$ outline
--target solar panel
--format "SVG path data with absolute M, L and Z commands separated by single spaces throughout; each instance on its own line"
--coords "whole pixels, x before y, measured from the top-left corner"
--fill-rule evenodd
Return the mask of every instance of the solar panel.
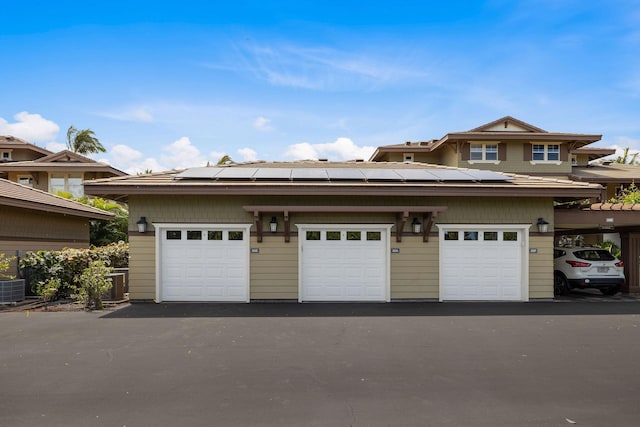
M 183 171 L 173 176 L 180 179 L 184 178 L 191 179 L 211 179 L 215 178 L 217 174 L 221 171 L 221 168 L 215 167 L 199 167 L 195 168 L 191 168 Z
M 291 178 L 294 180 L 328 180 L 329 178 L 325 169 L 321 168 L 292 168 Z
M 219 168 L 221 169 L 220 173 L 215 177 L 218 179 L 252 179 L 253 175 L 257 172 L 257 168 L 232 167 L 231 167 L 225 168 Z
M 365 180 L 365 176 L 362 171 L 358 169 L 342 168 L 327 168 L 326 170 L 330 180 Z
M 292 173 L 292 169 L 288 168 L 259 168 L 253 176 L 254 179 L 262 179 L 285 180 L 290 180 Z
M 472 176 L 464 172 L 459 170 L 449 169 L 432 169 L 428 171 L 437 177 L 439 181 L 471 181 L 475 179 Z
M 506 181 L 513 180 L 513 178 L 493 171 L 481 170 L 465 170 L 464 172 L 472 176 L 477 181 Z
M 387 169 L 360 169 L 365 176 L 367 180 L 372 181 L 378 180 L 383 181 L 399 181 L 403 179 L 396 171 Z
M 401 176 L 404 181 L 438 181 L 439 178 L 427 171 L 422 169 L 395 169 L 394 171 Z

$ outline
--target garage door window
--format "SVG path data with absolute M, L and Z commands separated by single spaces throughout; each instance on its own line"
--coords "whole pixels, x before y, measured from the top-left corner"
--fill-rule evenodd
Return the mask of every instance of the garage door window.
M 457 231 L 448 231 L 444 233 L 444 240 L 455 241 L 456 241 L 459 239 L 459 235 Z
M 222 231 L 220 230 L 212 230 L 208 231 L 208 240 L 222 240 Z
M 497 241 L 498 239 L 498 232 L 491 231 L 487 231 L 483 233 L 484 235 L 484 241 Z
M 179 230 L 167 230 L 166 235 L 167 240 L 181 240 L 181 231 Z
M 306 240 L 320 240 L 321 236 L 321 235 L 320 231 L 307 231 L 306 234 Z
M 503 233 L 503 241 L 517 241 L 518 239 L 518 233 L 513 231 L 506 231 L 504 232 Z
M 326 240 L 331 241 L 337 241 L 341 240 L 341 232 L 339 231 L 327 231 L 326 234 Z
M 187 240 L 202 240 L 202 231 L 198 230 L 188 230 L 187 233 Z
M 377 241 L 381 240 L 381 232 L 375 231 L 373 232 L 367 232 L 367 233 L 366 237 L 368 241 Z
M 241 231 L 229 231 L 228 234 L 228 240 L 240 241 L 243 240 L 243 232 Z
M 478 232 L 476 231 L 465 231 L 464 234 L 464 240 L 467 241 L 474 241 L 478 240 Z
M 361 240 L 361 232 L 359 231 L 347 231 L 347 240 L 351 240 L 352 241 L 357 240 Z

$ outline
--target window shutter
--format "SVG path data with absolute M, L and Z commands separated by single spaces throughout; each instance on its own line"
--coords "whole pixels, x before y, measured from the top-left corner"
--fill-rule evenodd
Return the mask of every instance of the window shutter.
M 502 143 L 500 144 L 498 144 L 498 160 L 502 161 L 506 161 L 507 159 L 507 148 L 506 144 Z
M 528 143 L 525 143 L 523 146 L 524 153 L 523 160 L 526 161 L 531 161 L 532 159 L 532 144 Z
M 569 157 L 568 146 L 567 144 L 560 144 L 559 148 L 560 152 L 560 161 L 564 161 L 562 162 L 568 161 Z
M 462 161 L 466 161 L 470 160 L 470 143 L 466 142 L 463 142 L 461 146 L 461 159 Z

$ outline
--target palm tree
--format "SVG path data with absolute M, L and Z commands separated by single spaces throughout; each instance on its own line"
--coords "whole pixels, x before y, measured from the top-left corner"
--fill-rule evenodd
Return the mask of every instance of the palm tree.
M 234 163 L 230 156 L 226 154 L 225 154 L 218 160 L 217 165 L 224 165 L 232 163 Z
M 629 158 L 629 153 L 630 147 L 625 147 L 624 151 L 622 156 L 618 156 L 613 162 L 615 163 L 626 164 L 636 164 L 636 160 L 639 153 L 636 153 L 638 152 L 632 154 L 631 158 Z
M 67 145 L 68 149 L 74 152 L 85 155 L 90 153 L 107 152 L 104 147 L 95 136 L 94 132 L 90 129 L 85 129 L 81 130 L 77 129 L 73 126 L 70 126 L 67 132 Z

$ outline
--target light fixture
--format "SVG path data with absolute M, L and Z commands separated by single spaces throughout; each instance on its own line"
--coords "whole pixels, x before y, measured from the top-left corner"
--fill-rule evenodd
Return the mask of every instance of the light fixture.
M 147 224 L 146 217 L 142 216 L 137 222 L 138 229 L 139 233 L 145 233 L 147 229 Z
M 421 224 L 416 217 L 414 217 L 412 223 L 411 222 L 413 233 L 415 234 L 419 234 L 421 231 Z
M 541 233 L 545 233 L 549 230 L 548 229 L 549 222 L 544 219 L 545 218 L 539 217 L 537 223 L 538 231 Z
M 277 226 L 278 224 L 275 216 L 274 215 L 271 219 L 271 220 L 269 223 L 271 233 L 275 233 L 277 230 Z

